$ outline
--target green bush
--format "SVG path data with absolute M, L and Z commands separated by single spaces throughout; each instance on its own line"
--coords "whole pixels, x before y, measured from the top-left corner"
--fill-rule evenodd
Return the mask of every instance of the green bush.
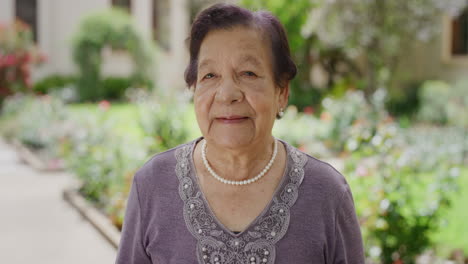
M 131 77 L 129 76 L 133 86 L 141 86 L 148 85 L 151 78 L 152 60 L 153 56 L 152 51 L 151 44 L 144 39 L 138 32 L 133 24 L 128 12 L 118 9 L 112 9 L 86 17 L 74 37 L 73 54 L 73 58 L 79 69 L 79 73 L 77 82 L 80 99 L 82 101 L 96 101 L 101 99 L 105 99 L 106 94 L 121 94 L 121 91 L 106 91 L 106 85 L 110 83 L 103 84 L 101 73 L 101 51 L 105 46 L 114 49 L 127 51 L 133 60 L 135 67 Z M 121 89 L 121 84 L 116 85 L 109 85 L 112 89 Z M 114 84 L 117 82 L 111 81 Z
M 104 94 L 103 93 L 103 98 L 116 100 L 117 99 L 121 99 L 125 96 L 125 91 L 132 86 L 132 80 L 128 78 L 118 77 L 109 77 L 102 80 L 101 87 L 101 88 Z
M 439 229 L 445 213 L 450 206 L 454 191 L 458 188 L 457 181 L 460 169 L 463 165 L 463 134 L 459 129 L 451 128 L 433 128 L 421 127 L 395 131 L 394 136 L 388 136 L 368 146 L 370 149 L 354 152 L 347 162 L 345 175 L 347 175 L 356 201 L 358 214 L 361 220 L 363 233 L 368 254 L 372 258 L 379 259 L 384 263 L 394 263 L 399 260 L 405 263 L 415 263 L 416 257 L 429 247 L 435 244 L 430 238 Z
M 73 85 L 76 83 L 76 78 L 75 76 L 67 75 L 55 74 L 46 77 L 36 82 L 33 87 L 33 90 L 38 93 L 45 94 L 49 93 L 53 90 L 62 89 L 68 86 Z
M 446 105 L 449 100 L 452 87 L 448 84 L 444 82 L 440 81 L 425 81 L 420 91 L 419 96 L 421 102 L 421 106 L 418 113 L 418 118 L 420 121 L 433 123 L 440 124 L 446 124 L 448 121 L 448 115 Z
M 389 92 L 388 97 L 385 103 L 386 108 L 391 115 L 398 117 L 410 117 L 417 113 L 419 109 L 420 105 L 419 90 L 422 85 L 422 82 L 413 82 L 402 86 L 402 89 L 390 89 Z
M 36 149 L 47 149 L 54 150 L 57 142 L 63 137 L 66 132 L 66 125 L 65 123 L 67 112 L 62 101 L 58 98 L 47 95 L 38 97 L 18 94 L 12 97 L 8 97 L 5 101 L 3 123 L 1 131 L 9 139 L 15 138 L 27 146 Z
M 189 105 L 186 101 L 176 101 L 168 99 L 166 100 L 161 100 L 162 103 L 158 103 L 153 101 L 149 101 L 140 103 L 140 125 L 145 135 L 145 139 L 151 153 L 157 153 L 169 149 L 186 142 L 189 138 L 190 134 L 190 124 L 187 123 L 186 115 Z

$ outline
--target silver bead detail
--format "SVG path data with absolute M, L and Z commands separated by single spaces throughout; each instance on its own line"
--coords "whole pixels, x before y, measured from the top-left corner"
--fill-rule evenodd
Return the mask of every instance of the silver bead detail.
M 291 193 L 292 189 L 290 188 L 288 188 L 287 191 L 289 193 Z
M 201 234 L 203 232 L 202 229 L 198 229 L 198 233 Z
M 280 213 L 284 213 L 284 210 L 282 209 L 279 210 Z
M 298 169 L 296 168 L 295 167 L 294 172 L 298 172 Z
M 264 255 L 269 255 L 269 251 L 267 250 L 265 250 Z
M 251 257 L 250 260 L 250 261 L 254 262 L 252 261 L 255 261 L 255 257 Z

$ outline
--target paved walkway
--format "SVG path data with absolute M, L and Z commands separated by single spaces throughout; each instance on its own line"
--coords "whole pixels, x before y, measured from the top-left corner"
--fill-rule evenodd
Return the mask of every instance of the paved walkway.
M 62 190 L 71 184 L 72 180 L 64 173 L 40 173 L 21 163 L 12 148 L 4 143 L 0 137 L 0 263 L 23 264 L 29 263 L 42 264 L 95 264 L 115 263 L 116 250 L 62 198 Z

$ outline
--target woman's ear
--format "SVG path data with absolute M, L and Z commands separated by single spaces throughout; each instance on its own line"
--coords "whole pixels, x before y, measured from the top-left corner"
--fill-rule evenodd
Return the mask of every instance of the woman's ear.
M 279 88 L 280 90 L 279 99 L 279 103 L 280 107 L 284 108 L 286 107 L 288 102 L 290 89 L 290 85 L 289 81 L 287 82 L 286 82 L 284 86 Z

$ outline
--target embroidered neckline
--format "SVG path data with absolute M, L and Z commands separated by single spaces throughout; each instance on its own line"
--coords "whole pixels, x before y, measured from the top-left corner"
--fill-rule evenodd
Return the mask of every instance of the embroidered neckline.
M 273 197 L 264 209 L 248 226 L 245 230 L 237 234 L 226 228 L 216 217 L 212 211 L 198 184 L 192 157 L 195 144 L 202 138 L 200 138 L 177 149 L 175 155 L 177 160 L 176 167 L 176 174 L 179 180 L 179 194 L 184 203 L 183 213 L 187 228 L 198 241 L 196 251 L 199 264 L 219 264 L 256 263 L 274 263 L 275 257 L 275 245 L 285 234 L 289 226 L 290 214 L 290 209 L 298 198 L 298 189 L 304 177 L 304 172 L 303 168 L 307 160 L 306 156 L 290 145 L 280 140 L 286 147 L 287 162 L 283 176 L 274 193 Z

